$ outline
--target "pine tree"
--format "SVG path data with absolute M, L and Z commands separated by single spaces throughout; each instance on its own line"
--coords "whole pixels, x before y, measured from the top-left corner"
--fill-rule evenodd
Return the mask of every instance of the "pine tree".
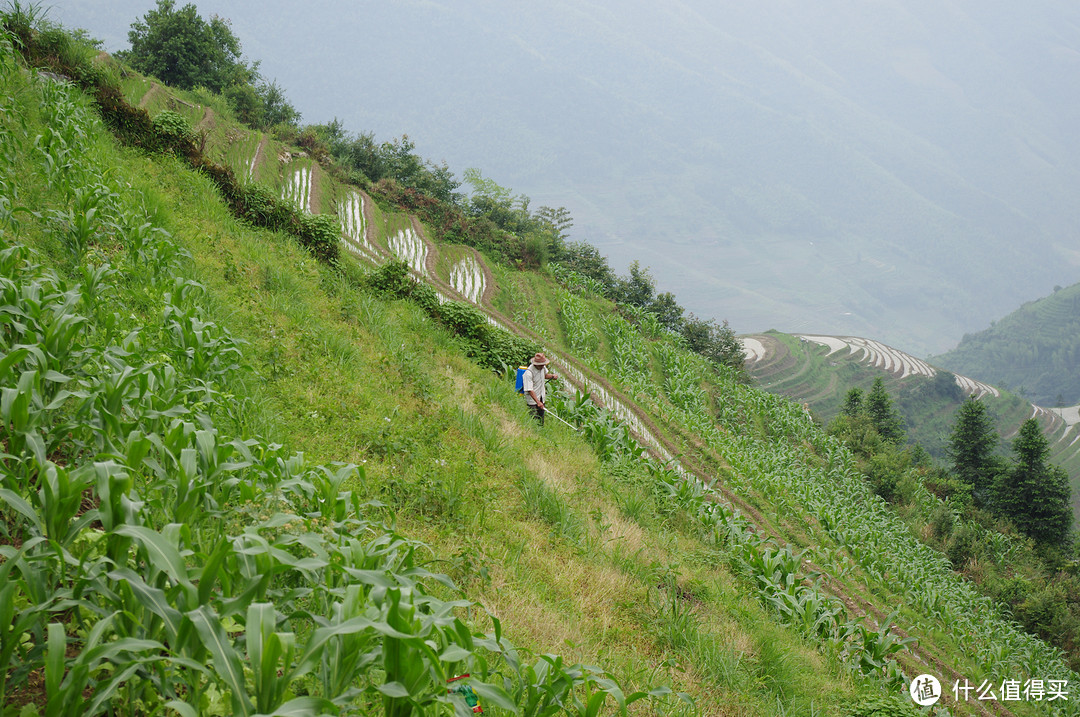
M 897 445 L 903 442 L 905 435 L 902 419 L 893 406 L 891 398 L 885 388 L 883 378 L 878 377 L 874 381 L 871 389 L 864 402 L 864 409 L 877 431 L 885 441 Z
M 1013 446 L 1015 461 L 1013 468 L 999 480 L 997 503 L 1002 513 L 1013 521 L 1021 532 L 1046 545 L 1063 546 L 1067 544 L 1072 524 L 1071 493 L 1066 472 L 1060 468 L 1046 464 L 1049 447 L 1036 419 L 1032 418 L 1023 424 Z
M 853 387 L 847 392 L 841 412 L 843 415 L 854 418 L 860 415 L 863 409 L 863 390 L 857 387 Z
M 953 470 L 962 481 L 971 487 L 976 504 L 981 507 L 988 504 L 996 477 L 1001 471 L 1001 463 L 994 455 L 999 439 L 996 434 L 984 403 L 972 397 L 966 400 L 957 411 L 955 424 L 949 441 L 948 452 L 952 460 Z

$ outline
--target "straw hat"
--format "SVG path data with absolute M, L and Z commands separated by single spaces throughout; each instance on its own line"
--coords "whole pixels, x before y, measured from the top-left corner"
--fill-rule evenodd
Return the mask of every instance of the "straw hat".
M 548 359 L 545 357 L 543 353 L 538 353 L 531 359 L 531 365 L 540 366 L 544 366 L 549 363 Z

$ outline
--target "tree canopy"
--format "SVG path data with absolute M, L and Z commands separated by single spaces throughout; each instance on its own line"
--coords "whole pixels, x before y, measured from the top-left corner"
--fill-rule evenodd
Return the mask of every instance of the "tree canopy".
M 905 432 L 903 419 L 893 406 L 891 398 L 884 386 L 884 380 L 880 377 L 876 377 L 864 403 L 864 410 L 883 439 L 895 445 L 904 442 Z
M 1014 467 L 998 481 L 996 502 L 1002 514 L 1011 519 L 1020 531 L 1043 544 L 1062 547 L 1068 543 L 1072 526 L 1071 493 L 1066 472 L 1059 467 L 1047 465 L 1046 460 L 1049 450 L 1048 443 L 1036 419 L 1032 418 L 1023 424 L 1013 445 Z
M 128 35 L 132 48 L 120 55 L 137 70 L 156 77 L 170 86 L 186 89 L 202 86 L 215 92 L 221 92 L 235 84 L 250 84 L 257 76 L 257 68 L 246 64 L 241 59 L 241 43 L 233 33 L 227 20 L 214 16 L 207 22 L 201 18 L 195 5 L 190 3 L 178 9 L 174 0 L 158 0 L 155 8 L 133 23 Z
M 995 454 L 999 439 L 993 427 L 993 423 L 984 403 L 972 397 L 967 399 L 957 411 L 955 424 L 949 440 L 948 451 L 955 474 L 971 488 L 976 504 L 982 507 L 988 505 L 996 478 L 1004 469 L 1002 463 Z

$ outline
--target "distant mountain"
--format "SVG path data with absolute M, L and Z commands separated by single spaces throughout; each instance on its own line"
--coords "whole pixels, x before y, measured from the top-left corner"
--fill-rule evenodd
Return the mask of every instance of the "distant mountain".
M 1047 406 L 1069 406 L 1080 403 L 1080 284 L 1073 284 L 1039 300 L 1027 303 L 981 332 L 966 335 L 955 349 L 933 358 L 933 362 L 950 370 L 972 376 L 996 385 L 1008 387 L 1020 392 L 1035 403 Z
M 533 205 L 566 206 L 576 219 L 573 235 L 597 245 L 620 271 L 635 257 L 650 267 L 660 286 L 701 317 L 727 318 L 739 332 L 777 330 L 871 336 L 920 356 L 939 352 L 1023 302 L 1080 279 L 1077 228 L 1080 224 L 1080 81 L 1080 5 L 1064 0 L 988 4 L 971 0 L 905 0 L 748 3 L 734 0 L 555 0 L 539 3 L 389 0 L 376 3 L 298 3 L 286 1 L 197 0 L 200 12 L 224 16 L 268 77 L 277 79 L 309 123 L 339 117 L 351 132 L 373 131 L 381 141 L 407 132 L 422 155 L 447 162 L 458 177 L 469 166 L 533 199 Z M 94 28 L 112 50 L 126 46 L 126 27 L 153 5 L 153 0 L 63 0 L 49 11 L 63 22 Z

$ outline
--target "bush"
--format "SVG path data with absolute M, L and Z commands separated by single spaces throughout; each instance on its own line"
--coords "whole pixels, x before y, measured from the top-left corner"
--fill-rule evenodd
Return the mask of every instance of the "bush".
M 386 297 L 408 299 L 417 304 L 456 336 L 464 352 L 483 367 L 498 371 L 505 371 L 506 367 L 519 365 L 541 349 L 534 341 L 521 338 L 489 323 L 486 316 L 477 308 L 468 304 L 450 301 L 440 304 L 435 290 L 426 284 L 417 281 L 412 277 L 406 264 L 399 261 L 390 261 L 369 273 L 366 284 L 376 293 Z
M 950 561 L 957 570 L 962 570 L 972 558 L 977 557 L 982 550 L 982 546 L 978 528 L 970 522 L 964 522 L 954 530 L 946 545 L 946 554 Z
M 170 110 L 163 110 L 154 117 L 151 124 L 152 130 L 156 136 L 157 141 L 163 149 L 176 151 L 180 156 L 188 156 L 196 140 L 195 134 L 183 116 Z
M 910 698 L 906 696 L 889 695 L 891 696 L 876 696 L 863 699 L 848 713 L 848 717 L 916 717 L 922 713 L 915 708 Z
M 335 264 L 339 257 L 339 242 L 341 234 L 341 228 L 340 223 L 336 216 L 324 214 L 315 215 L 297 212 L 296 216 L 299 225 L 295 233 L 301 244 L 306 248 L 318 259 L 328 264 Z

